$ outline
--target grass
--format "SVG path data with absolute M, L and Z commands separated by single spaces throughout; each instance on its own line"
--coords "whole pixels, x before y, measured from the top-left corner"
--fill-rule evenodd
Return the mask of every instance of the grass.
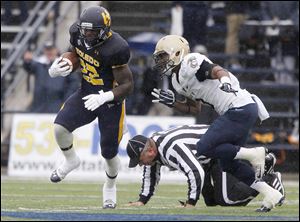
M 137 201 L 140 188 L 140 184 L 136 183 L 118 183 L 118 202 L 117 209 L 111 210 L 102 210 L 102 184 L 93 182 L 80 183 L 73 181 L 64 181 L 57 184 L 53 184 L 47 181 L 35 180 L 16 180 L 7 177 L 1 180 L 1 220 L 16 220 L 20 219 L 25 220 L 86 220 L 90 217 L 91 220 L 108 220 L 103 216 L 107 216 L 111 220 L 117 220 L 128 219 L 137 220 L 142 219 L 146 216 L 152 220 L 164 220 L 164 215 L 169 220 L 174 220 L 180 217 L 177 215 L 184 215 L 183 220 L 197 219 L 189 216 L 191 215 L 196 216 L 200 219 L 205 220 L 268 220 L 299 220 L 299 183 L 285 183 L 286 191 L 286 200 L 284 205 L 275 209 L 268 213 L 260 214 L 254 212 L 256 208 L 260 206 L 262 198 L 260 195 L 245 207 L 206 207 L 203 201 L 202 197 L 195 208 L 191 209 L 186 209 L 179 206 L 178 200 L 183 200 L 186 198 L 187 188 L 187 184 L 168 184 L 164 183 L 159 185 L 156 193 L 146 206 L 138 207 L 129 207 L 125 205 L 130 201 Z M 142 218 L 139 214 L 144 214 Z

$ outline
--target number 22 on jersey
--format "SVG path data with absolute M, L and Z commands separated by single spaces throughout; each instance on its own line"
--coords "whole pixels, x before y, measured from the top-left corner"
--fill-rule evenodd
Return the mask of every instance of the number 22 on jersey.
M 103 80 L 104 79 L 99 78 L 99 75 L 96 70 L 95 67 L 85 62 L 84 61 L 84 60 L 80 58 L 80 64 L 82 68 L 81 72 L 83 73 L 83 77 L 85 80 L 93 85 L 104 85 Z

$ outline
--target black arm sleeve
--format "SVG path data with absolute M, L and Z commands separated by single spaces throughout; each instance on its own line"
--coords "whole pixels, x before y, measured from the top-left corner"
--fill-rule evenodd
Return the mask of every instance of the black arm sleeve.
M 201 82 L 205 80 L 206 79 L 212 79 L 211 74 L 213 67 L 217 66 L 217 64 L 212 64 L 204 60 L 203 61 L 195 75 L 196 75 L 197 80 Z

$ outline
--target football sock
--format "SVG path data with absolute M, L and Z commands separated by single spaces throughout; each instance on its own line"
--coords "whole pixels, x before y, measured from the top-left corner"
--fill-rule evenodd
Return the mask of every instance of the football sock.
M 67 174 L 71 171 L 76 168 L 80 165 L 80 160 L 76 153 L 72 145 L 68 148 L 64 148 L 66 149 L 61 148 L 62 150 L 63 155 L 65 156 L 65 160 L 64 162 L 59 168 L 63 173 Z
M 254 149 L 248 148 L 240 147 L 240 150 L 237 152 L 235 157 L 233 158 L 236 159 L 241 159 L 251 161 L 255 158 L 256 153 Z
M 118 174 L 120 164 L 120 160 L 118 156 L 113 157 L 115 158 L 109 159 L 105 159 L 105 163 L 106 181 L 106 188 L 113 188 L 113 187 L 115 184 L 116 178 Z
M 58 124 L 55 124 L 55 136 L 57 143 L 61 149 L 65 159 L 64 163 L 59 167 L 59 173 L 63 174 L 67 174 L 71 171 L 79 166 L 80 162 L 80 160 L 75 151 L 73 147 L 73 135 L 67 129 L 62 126 Z

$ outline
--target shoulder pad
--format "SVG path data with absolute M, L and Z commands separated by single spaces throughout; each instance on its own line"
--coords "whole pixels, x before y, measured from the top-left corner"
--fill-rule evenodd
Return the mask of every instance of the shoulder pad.
M 185 78 L 189 78 L 195 75 L 195 74 L 200 67 L 201 64 L 204 58 L 198 53 L 191 53 L 187 55 L 186 55 L 183 60 L 180 67 L 179 73 L 179 77 Z

